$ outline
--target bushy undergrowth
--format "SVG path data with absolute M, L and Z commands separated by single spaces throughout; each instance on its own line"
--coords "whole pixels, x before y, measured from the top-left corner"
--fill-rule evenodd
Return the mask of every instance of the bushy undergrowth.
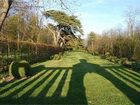
M 115 56 L 112 56 L 108 53 L 104 55 L 101 55 L 101 58 L 104 59 L 109 60 L 111 62 L 120 64 L 128 68 L 130 68 L 134 70 L 139 72 L 140 70 L 140 63 L 136 61 L 129 61 L 128 58 L 119 58 Z
M 62 57 L 63 53 L 61 52 L 59 53 L 52 56 L 51 55 L 51 59 L 56 60 L 60 60 Z

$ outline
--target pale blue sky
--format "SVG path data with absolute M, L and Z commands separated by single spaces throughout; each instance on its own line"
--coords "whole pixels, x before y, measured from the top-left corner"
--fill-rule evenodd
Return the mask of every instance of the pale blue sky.
M 79 16 L 80 21 L 81 20 L 85 34 L 90 33 L 88 32 L 93 31 L 97 33 L 101 33 L 102 31 L 106 30 L 120 26 L 124 26 L 125 22 L 124 20 L 125 20 L 124 14 L 128 7 L 131 7 L 135 9 L 140 9 L 140 0 L 78 0 L 77 2 L 80 4 L 77 9 L 76 11 Z
M 70 8 L 78 17 L 80 19 L 83 26 L 84 34 L 85 32 L 85 37 L 89 32 L 94 31 L 96 33 L 102 33 L 102 31 L 108 30 L 112 28 L 119 27 L 125 27 L 125 19 L 124 15 L 126 10 L 130 7 L 134 9 L 140 9 L 140 0 L 64 0 L 64 2 L 69 1 L 67 4 L 71 4 L 72 5 L 66 5 L 71 7 Z M 54 9 L 65 10 L 59 7 L 58 3 L 51 3 L 51 0 L 49 4 L 47 1 L 45 10 L 52 9 Z

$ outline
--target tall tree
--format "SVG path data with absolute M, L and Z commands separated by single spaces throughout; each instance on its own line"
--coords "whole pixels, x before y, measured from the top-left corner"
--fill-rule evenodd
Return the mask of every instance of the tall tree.
M 77 17 L 69 15 L 62 11 L 54 10 L 51 10 L 47 11 L 43 14 L 47 17 L 45 18 L 49 18 L 55 21 L 56 23 L 57 21 L 57 25 L 54 27 L 56 27 L 56 31 L 57 35 L 56 36 L 56 41 L 54 42 L 57 42 L 60 46 L 65 45 L 66 45 L 67 42 L 72 38 L 76 38 L 75 33 L 77 31 L 81 31 L 82 29 L 81 30 L 82 26 L 80 20 L 77 19 Z
M 94 32 L 90 32 L 88 35 L 88 40 L 87 44 L 89 52 L 93 53 L 95 50 L 94 49 L 95 47 L 96 35 Z

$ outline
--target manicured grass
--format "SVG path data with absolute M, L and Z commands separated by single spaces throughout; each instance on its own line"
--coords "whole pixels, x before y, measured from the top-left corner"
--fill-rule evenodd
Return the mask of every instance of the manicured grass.
M 35 75 L 31 77 L 26 79 L 21 80 L 17 80 L 6 83 L 0 84 L 0 104 L 79 104 L 102 105 L 129 105 L 140 104 L 140 74 L 138 73 L 123 67 L 117 64 L 114 64 L 106 60 L 104 60 L 97 56 L 93 56 L 84 52 L 70 52 L 66 54 L 61 60 L 52 60 L 32 65 L 32 71 Z

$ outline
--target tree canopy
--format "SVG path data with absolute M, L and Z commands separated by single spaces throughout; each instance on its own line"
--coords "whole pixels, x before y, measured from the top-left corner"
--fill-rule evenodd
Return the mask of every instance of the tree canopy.
M 62 11 L 56 10 L 47 10 L 49 11 L 45 11 L 44 14 L 46 17 L 46 18 L 50 18 L 57 22 L 59 24 L 67 25 L 71 25 L 73 27 L 79 29 L 77 28 L 82 28 L 82 27 L 81 23 L 79 19 L 77 19 L 77 17 L 73 15 L 69 15 L 66 13 Z

